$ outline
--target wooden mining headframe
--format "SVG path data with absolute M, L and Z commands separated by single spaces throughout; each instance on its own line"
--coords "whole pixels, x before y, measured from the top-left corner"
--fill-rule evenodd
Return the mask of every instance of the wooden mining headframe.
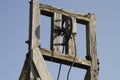
M 30 9 L 29 28 L 29 37 L 28 41 L 25 42 L 28 43 L 28 52 L 26 56 L 26 58 L 19 80 L 52 80 L 51 74 L 49 72 L 45 63 L 45 60 L 50 61 L 57 63 L 64 64 L 70 66 L 73 62 L 75 51 L 74 52 L 75 46 L 73 43 L 73 37 L 71 37 L 68 43 L 68 53 L 66 54 L 62 54 L 60 50 L 61 50 L 61 46 L 57 46 L 54 44 L 59 43 L 61 43 L 61 35 L 59 35 L 53 30 L 56 28 L 61 28 L 61 21 L 63 16 L 66 16 L 71 17 L 71 18 L 73 22 L 72 27 L 73 25 L 72 33 L 76 33 L 76 23 L 82 24 L 86 26 L 86 59 L 83 59 L 77 56 L 75 59 L 73 66 L 74 67 L 85 69 L 87 70 L 84 80 L 98 80 L 98 68 L 99 70 L 98 63 L 100 62 L 98 62 L 96 46 L 96 18 L 94 13 L 83 14 L 76 12 L 74 12 L 51 6 L 39 3 L 39 1 L 37 0 L 31 0 L 30 3 Z M 50 46 L 51 44 L 51 49 L 49 50 L 42 48 L 41 49 L 40 36 L 40 15 L 51 17 L 51 39 Z

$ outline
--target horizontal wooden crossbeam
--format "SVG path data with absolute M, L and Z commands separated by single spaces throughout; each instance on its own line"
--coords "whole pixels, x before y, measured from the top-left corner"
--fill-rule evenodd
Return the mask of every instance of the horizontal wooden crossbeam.
M 66 55 L 65 53 L 65 55 L 61 53 L 57 52 L 52 52 L 49 50 L 42 48 L 40 48 L 40 50 L 45 60 L 51 61 L 54 62 L 63 64 L 71 66 L 71 65 L 73 62 L 74 56 Z M 75 61 L 73 66 L 76 67 L 80 68 L 87 69 L 91 66 L 91 62 L 87 60 L 86 60 L 76 57 Z
M 54 13 L 54 12 L 67 16 L 72 16 L 76 17 L 77 21 L 76 19 L 77 23 L 84 24 L 86 25 L 90 20 L 89 16 L 90 15 L 76 12 L 74 12 L 60 8 L 55 7 L 43 4 L 39 4 L 40 7 L 39 7 L 41 11 L 42 16 L 43 15 L 52 17 Z

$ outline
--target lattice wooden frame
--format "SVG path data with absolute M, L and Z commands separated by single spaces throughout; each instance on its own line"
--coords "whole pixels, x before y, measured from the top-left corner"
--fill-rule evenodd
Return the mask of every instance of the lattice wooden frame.
M 19 80 L 40 80 L 52 80 L 51 76 L 48 70 L 44 61 L 44 59 L 50 61 L 54 62 L 63 64 L 68 65 L 70 66 L 72 63 L 74 57 L 72 53 L 73 53 L 74 47 L 72 39 L 71 39 L 68 44 L 71 46 L 68 46 L 69 50 L 69 54 L 63 55 L 60 51 L 60 46 L 54 46 L 54 43 L 58 43 L 61 42 L 61 36 L 57 35 L 54 31 L 55 26 L 61 27 L 61 22 L 55 22 L 55 20 L 61 20 L 62 18 L 62 16 L 69 16 L 72 18 L 73 22 L 73 33 L 76 33 L 76 23 L 80 23 L 81 24 L 86 25 L 86 59 L 83 59 L 79 57 L 76 58 L 73 66 L 76 67 L 88 70 L 84 79 L 85 80 L 98 80 L 98 62 L 96 46 L 96 21 L 95 14 L 91 13 L 86 14 L 82 14 L 77 12 L 74 12 L 51 6 L 43 4 L 39 4 L 38 0 L 31 0 L 30 5 L 30 20 L 29 35 L 29 39 L 27 42 L 29 46 L 28 52 L 25 63 L 24 64 L 22 72 L 20 77 Z M 50 50 L 45 49 L 40 47 L 40 15 L 43 15 L 51 17 L 52 20 L 51 25 L 52 23 L 51 40 L 51 50 Z M 58 36 L 55 39 L 53 35 L 54 34 Z M 54 48 L 54 51 L 52 51 L 53 50 Z

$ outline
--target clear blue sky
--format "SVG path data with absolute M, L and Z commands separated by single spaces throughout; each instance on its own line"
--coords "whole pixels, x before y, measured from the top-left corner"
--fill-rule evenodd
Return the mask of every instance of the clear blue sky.
M 58 7 L 60 7 L 69 10 L 85 13 L 92 12 L 96 14 L 97 24 L 96 28 L 97 34 L 97 51 L 100 62 L 100 67 L 99 80 L 119 80 L 120 69 L 120 62 L 119 64 L 120 58 L 120 30 L 120 9 L 119 11 L 120 5 L 120 0 L 40 0 L 40 2 Z M 29 5 L 28 0 L 1 0 L 0 3 L 0 80 L 18 80 L 19 76 L 20 75 L 27 51 L 27 46 L 25 43 L 25 42 L 28 38 L 29 15 Z M 81 79 L 79 75 L 81 75 L 81 72 L 78 71 L 78 69 L 73 69 L 74 74 L 72 75 L 71 76 L 70 80 L 79 80 Z M 50 70 L 52 70 L 53 67 L 54 66 L 48 63 L 49 65 Z M 65 80 L 67 78 L 62 76 L 61 80 Z M 56 74 L 57 73 L 53 70 L 52 75 Z

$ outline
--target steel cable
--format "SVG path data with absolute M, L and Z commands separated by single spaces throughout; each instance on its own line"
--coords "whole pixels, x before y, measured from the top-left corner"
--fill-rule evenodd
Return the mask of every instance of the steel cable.
M 75 33 L 73 33 L 74 46 L 75 50 L 75 55 L 73 59 L 73 62 L 68 71 L 67 76 L 67 80 L 69 80 L 69 78 L 70 72 L 74 64 L 77 54 L 76 44 L 75 37 Z
M 58 73 L 57 80 L 59 80 L 60 75 L 62 66 L 62 64 L 60 64 Z M 62 53 L 64 53 L 64 47 L 63 45 Z
M 72 32 L 72 21 L 71 17 L 65 17 L 67 18 L 63 20 L 62 23 L 62 29 L 64 29 L 63 32 L 62 36 L 63 34 L 63 40 L 62 47 L 63 45 L 62 54 L 64 53 L 64 49 L 68 42 L 71 36 Z M 62 64 L 60 64 L 58 73 L 57 80 L 59 80 L 60 75 L 62 66 Z M 66 78 L 70 79 L 68 78 L 69 76 L 69 74 L 72 67 L 74 63 L 74 60 L 76 59 L 74 59 L 72 64 L 68 72 L 68 75 L 67 74 L 68 77 Z M 69 24 L 65 26 L 64 25 L 64 24 L 69 22 L 66 21 L 69 20 L 70 21 Z M 67 53 L 66 52 L 66 54 L 67 54 Z

